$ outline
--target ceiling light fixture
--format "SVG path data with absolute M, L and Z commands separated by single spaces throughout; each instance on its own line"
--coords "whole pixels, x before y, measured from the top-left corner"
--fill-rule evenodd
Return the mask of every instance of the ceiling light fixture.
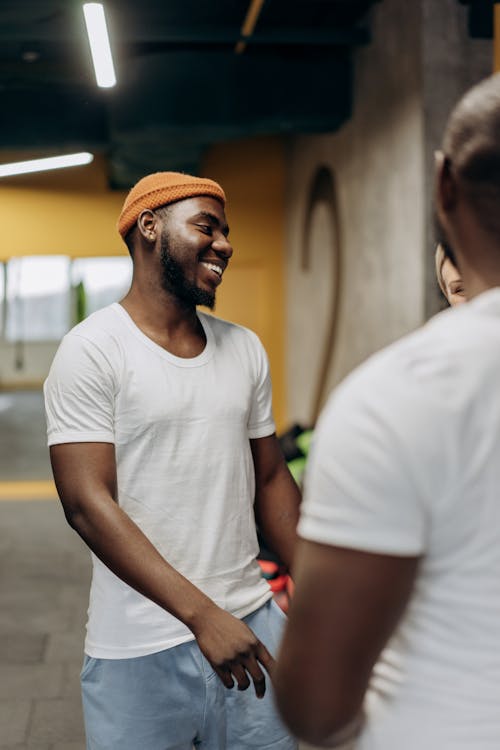
M 93 154 L 86 152 L 82 152 L 60 156 L 52 157 L 16 162 L 0 165 L 0 177 L 4 177 L 35 172 L 50 170 L 74 166 L 78 166 L 87 164 L 93 161 Z
M 116 83 L 116 79 L 110 45 L 103 5 L 100 3 L 84 3 L 83 9 L 87 31 L 96 78 L 98 87 L 107 88 L 113 87 Z

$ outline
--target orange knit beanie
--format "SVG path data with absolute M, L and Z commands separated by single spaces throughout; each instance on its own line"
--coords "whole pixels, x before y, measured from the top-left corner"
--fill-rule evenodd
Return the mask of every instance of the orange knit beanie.
M 177 172 L 157 172 L 140 179 L 132 188 L 126 198 L 117 225 L 120 235 L 124 238 L 136 222 L 142 211 L 147 209 L 151 210 L 187 198 L 199 196 L 208 196 L 216 198 L 224 204 L 226 200 L 224 192 L 219 184 L 207 178 L 201 178 Z

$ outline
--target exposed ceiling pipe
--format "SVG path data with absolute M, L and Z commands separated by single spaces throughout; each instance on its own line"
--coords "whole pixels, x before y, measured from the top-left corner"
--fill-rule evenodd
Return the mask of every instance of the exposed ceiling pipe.
M 251 0 L 245 19 L 240 32 L 242 37 L 249 37 L 252 35 L 264 4 L 265 0 Z M 242 54 L 246 47 L 247 43 L 247 39 L 242 39 L 235 45 L 235 54 Z

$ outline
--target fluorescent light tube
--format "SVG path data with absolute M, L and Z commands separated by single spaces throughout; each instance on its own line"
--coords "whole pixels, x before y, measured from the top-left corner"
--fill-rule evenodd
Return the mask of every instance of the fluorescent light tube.
M 93 161 L 93 154 L 86 152 L 81 152 L 73 154 L 23 161 L 0 165 L 0 177 L 4 177 L 9 176 L 56 169 L 87 164 Z
M 116 79 L 104 12 L 104 6 L 100 3 L 84 3 L 83 9 L 87 31 L 97 83 L 99 87 L 107 88 L 112 87 L 116 84 Z

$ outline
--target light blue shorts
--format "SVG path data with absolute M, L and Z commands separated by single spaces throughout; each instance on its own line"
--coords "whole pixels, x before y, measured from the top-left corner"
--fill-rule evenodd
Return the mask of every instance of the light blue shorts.
M 81 678 L 87 750 L 193 750 L 265 750 L 297 750 L 297 741 L 290 737 L 277 714 L 270 679 L 266 675 L 266 695 L 261 699 L 256 698 L 252 683 L 246 691 L 225 688 L 193 640 L 159 653 L 128 659 L 101 659 L 85 657 Z M 270 601 L 243 620 L 275 657 L 286 618 L 274 601 Z

